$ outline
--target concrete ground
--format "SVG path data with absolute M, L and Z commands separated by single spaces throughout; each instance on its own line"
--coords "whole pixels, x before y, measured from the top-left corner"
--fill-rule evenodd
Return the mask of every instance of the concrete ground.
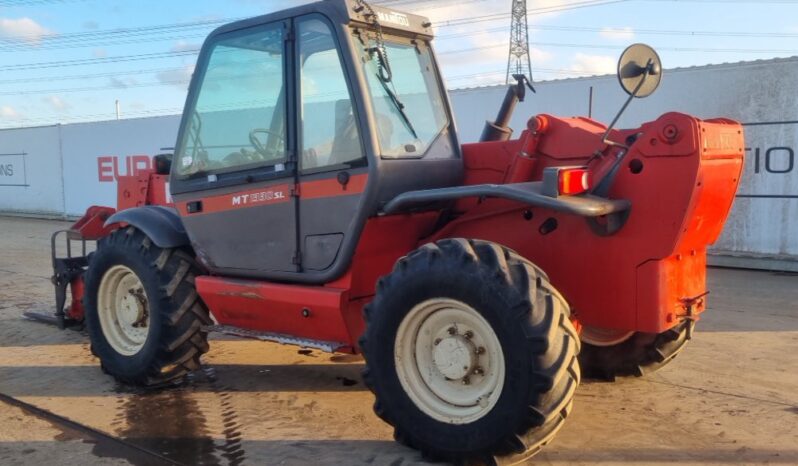
M 91 356 L 86 335 L 27 321 L 20 317 L 25 310 L 51 311 L 53 304 L 49 256 L 49 234 L 67 223 L 0 217 L 0 393 L 157 453 L 172 461 L 185 464 L 353 464 L 405 465 L 423 463 L 418 453 L 393 443 L 391 429 L 371 414 L 372 397 L 358 377 L 363 363 L 357 358 L 319 353 L 299 354 L 296 348 L 245 340 L 215 339 L 204 359 L 206 366 L 183 388 L 147 393 L 120 386 L 100 371 L 97 360 Z M 741 270 L 713 269 L 709 273 L 711 294 L 710 307 L 689 346 L 670 366 L 646 378 L 621 380 L 615 383 L 584 382 L 578 391 L 574 412 L 553 443 L 534 459 L 534 464 L 798 464 L 798 276 Z M 156 464 L 93 435 L 71 429 L 28 410 L 0 402 L 0 465 L 55 464 Z

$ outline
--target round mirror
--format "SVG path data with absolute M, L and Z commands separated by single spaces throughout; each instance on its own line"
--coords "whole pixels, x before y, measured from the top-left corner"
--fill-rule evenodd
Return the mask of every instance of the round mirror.
M 643 44 L 635 44 L 628 47 L 621 56 L 618 65 L 618 75 L 620 83 L 625 92 L 636 97 L 641 98 L 651 95 L 658 87 L 662 78 L 662 68 L 660 58 L 654 49 L 647 45 Z

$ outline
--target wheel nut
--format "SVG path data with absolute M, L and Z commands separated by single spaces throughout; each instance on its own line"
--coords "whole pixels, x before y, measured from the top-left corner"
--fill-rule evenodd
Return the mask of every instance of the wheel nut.
M 449 335 L 455 335 L 457 332 L 456 328 L 454 327 L 450 327 L 448 330 Z
M 473 338 L 474 335 L 472 331 L 469 330 L 465 332 L 464 335 L 465 338 L 469 339 Z
M 441 338 L 436 338 L 434 342 L 434 346 L 435 344 L 436 346 L 440 344 L 442 340 Z
M 484 347 L 478 347 L 476 350 L 476 354 L 479 355 L 485 354 L 486 351 Z
M 467 376 L 462 379 L 462 384 L 465 385 L 469 385 L 470 383 L 470 378 Z
M 482 376 L 483 374 L 484 376 L 484 371 L 481 367 L 477 367 L 473 370 L 473 374 Z

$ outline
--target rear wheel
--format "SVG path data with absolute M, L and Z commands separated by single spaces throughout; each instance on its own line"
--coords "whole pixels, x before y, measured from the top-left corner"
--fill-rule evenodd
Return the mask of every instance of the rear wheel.
M 513 252 L 492 243 L 457 239 L 426 245 L 399 261 L 391 274 L 380 280 L 375 300 L 365 309 L 367 327 L 360 344 L 366 358 L 365 382 L 375 394 L 375 413 L 394 427 L 396 440 L 422 451 L 430 459 L 462 462 L 473 460 L 494 463 L 497 457 L 515 463 L 531 456 L 552 439 L 571 410 L 573 396 L 580 379 L 578 361 L 579 341 L 569 319 L 569 308 L 541 270 Z
M 684 349 L 688 341 L 688 330 L 691 322 L 687 321 L 661 334 L 638 332 L 623 332 L 585 327 L 582 333 L 582 350 L 579 356 L 580 364 L 583 374 L 587 377 L 605 380 L 613 380 L 619 376 L 642 376 L 657 371 L 669 363 Z
M 103 370 L 125 383 L 146 386 L 157 386 L 178 380 L 191 371 L 199 368 L 201 355 L 208 351 L 207 336 L 201 326 L 212 323 L 208 311 L 195 292 L 193 281 L 201 270 L 189 254 L 179 249 L 159 248 L 142 232 L 132 227 L 116 231 L 100 241 L 84 277 L 85 281 L 84 304 L 88 329 L 94 354 L 99 357 Z

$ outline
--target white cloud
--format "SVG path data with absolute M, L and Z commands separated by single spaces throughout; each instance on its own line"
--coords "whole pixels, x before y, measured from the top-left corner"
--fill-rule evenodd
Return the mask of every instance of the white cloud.
M 195 51 L 200 48 L 200 44 L 195 43 L 191 43 L 183 40 L 179 40 L 171 47 L 170 51 L 175 52 L 182 52 Z
M 614 28 L 604 27 L 599 33 L 601 37 L 612 40 L 623 41 L 630 41 L 634 39 L 635 35 L 634 29 L 630 27 L 618 28 Z
M 21 40 L 33 44 L 38 43 L 44 36 L 53 34 L 53 32 L 29 18 L 25 17 L 17 19 L 0 18 L 0 37 Z
M 532 62 L 533 68 L 539 63 L 550 61 L 554 56 L 550 53 L 545 51 L 534 47 L 530 47 L 530 55 Z
M 162 84 L 174 85 L 182 89 L 185 89 L 194 71 L 194 65 L 190 65 L 182 68 L 164 71 L 157 73 L 155 78 Z
M 42 100 L 47 104 L 54 110 L 60 112 L 67 111 L 72 107 L 68 103 L 61 98 L 53 95 L 54 96 L 48 96 Z
M 7 119 L 18 119 L 22 116 L 13 107 L 5 105 L 7 106 L 0 106 L 0 117 Z
M 111 86 L 118 89 L 123 89 L 128 87 L 128 84 L 123 80 L 119 78 L 115 77 L 111 77 L 109 78 L 110 84 Z
M 581 53 L 577 53 L 574 57 L 574 61 L 569 68 L 574 71 L 580 74 L 596 75 L 607 74 L 612 74 L 616 72 L 617 64 L 617 59 L 611 56 L 597 55 L 590 55 Z

